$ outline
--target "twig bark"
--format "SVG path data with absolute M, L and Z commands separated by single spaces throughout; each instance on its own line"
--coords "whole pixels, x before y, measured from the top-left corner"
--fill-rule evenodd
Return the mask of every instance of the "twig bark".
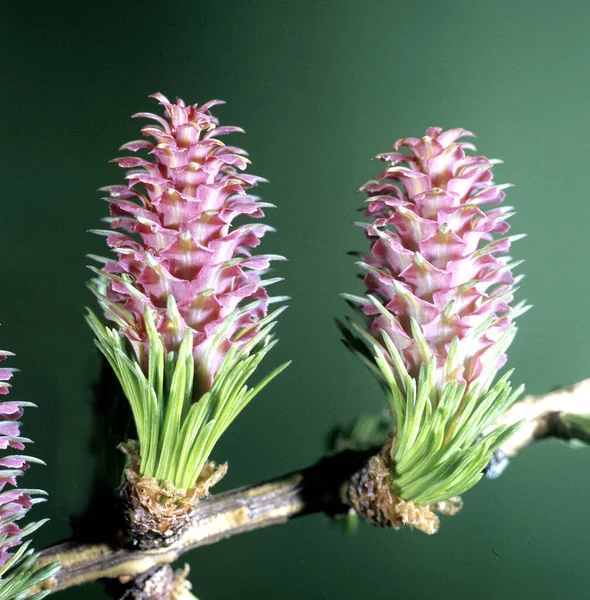
M 518 451 L 538 440 L 553 438 L 568 440 L 578 437 L 579 433 L 563 418 L 567 415 L 590 415 L 590 379 L 586 379 L 569 386 L 538 396 L 528 396 L 508 409 L 494 424 L 491 428 L 505 424 L 512 424 L 524 420 L 523 424 L 516 432 L 502 447 L 502 451 L 507 458 L 516 455 Z
M 380 447 L 364 452 L 345 451 L 325 458 L 312 467 L 257 485 L 249 486 L 216 495 L 202 501 L 193 512 L 190 526 L 176 542 L 168 547 L 151 550 L 141 550 L 110 544 L 86 544 L 73 541 L 62 543 L 42 551 L 41 562 L 45 564 L 58 561 L 61 567 L 55 576 L 43 583 L 44 589 L 58 590 L 104 578 L 125 578 L 134 577 L 160 565 L 172 563 L 189 550 L 235 535 L 268 526 L 282 524 L 293 518 L 322 511 L 332 516 L 347 513 L 350 509 L 350 489 L 369 460 L 380 452 Z M 568 387 L 540 396 L 529 396 L 506 411 L 495 425 L 526 421 L 518 431 L 501 449 L 506 456 L 513 456 L 521 449 L 535 441 L 550 437 L 572 439 L 576 433 L 562 418 L 565 414 L 590 414 L 590 378 Z
M 86 544 L 68 540 L 41 552 L 41 564 L 57 561 L 61 567 L 55 576 L 43 583 L 44 589 L 59 590 L 103 578 L 130 577 L 143 573 L 157 565 L 172 563 L 188 550 L 217 542 L 224 538 L 260 528 L 284 523 L 292 518 L 322 511 L 333 515 L 347 512 L 348 508 L 340 499 L 340 489 L 377 449 L 364 453 L 347 451 L 325 458 L 312 467 L 257 485 L 249 486 L 216 495 L 201 501 L 193 513 L 190 526 L 175 543 L 167 547 L 151 550 L 140 550 L 107 544 Z

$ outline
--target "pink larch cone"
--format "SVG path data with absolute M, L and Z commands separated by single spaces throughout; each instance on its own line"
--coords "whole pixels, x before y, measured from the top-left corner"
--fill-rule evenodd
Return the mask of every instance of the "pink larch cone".
M 0 568 L 10 559 L 12 554 L 11 549 L 20 546 L 23 542 L 22 538 L 25 533 L 15 522 L 25 516 L 33 503 L 30 490 L 18 490 L 17 478 L 29 467 L 30 458 L 12 453 L 13 450 L 23 450 L 25 442 L 30 441 L 21 437 L 18 419 L 22 416 L 24 407 L 32 404 L 28 403 L 8 400 L 0 403 L 0 461 Z M 8 394 L 10 387 L 9 381 L 13 375 L 14 369 L 8 368 L 0 368 L 0 395 Z M 5 359 L 13 353 L 4 351 L 0 351 L 0 361 Z M 7 490 L 6 486 L 13 488 Z
M 368 294 L 378 298 L 390 315 L 384 316 L 368 299 L 362 302 L 363 313 L 373 317 L 370 330 L 377 336 L 384 330 L 402 353 L 410 376 L 417 377 L 421 366 L 428 360 L 412 328 L 412 319 L 421 329 L 429 353 L 436 358 L 438 386 L 451 379 L 471 385 L 477 381 L 481 391 L 488 387 L 495 374 L 506 361 L 505 350 L 514 336 L 513 320 L 522 307 L 510 308 L 516 281 L 511 271 L 515 264 L 505 255 L 514 237 L 497 237 L 508 232 L 507 218 L 513 214 L 511 207 L 499 207 L 485 211 L 484 205 L 497 205 L 503 201 L 505 185 L 495 185 L 492 179 L 492 166 L 498 161 L 475 155 L 467 155 L 465 151 L 474 149 L 473 145 L 457 140 L 474 134 L 462 129 L 443 130 L 435 127 L 428 129 L 424 138 L 403 138 L 394 143 L 394 152 L 377 156 L 390 165 L 375 181 L 370 181 L 360 189 L 369 194 L 367 214 L 375 220 L 364 228 L 372 243 L 371 252 L 361 264 L 369 271 L 364 279 Z M 452 372 L 443 372 L 453 338 L 457 338 L 456 358 Z
M 523 390 L 512 391 L 509 372 L 490 387 L 497 372 L 506 363 L 506 351 L 516 333 L 514 318 L 528 307 L 510 307 L 517 281 L 511 271 L 516 264 L 505 255 L 515 237 L 507 237 L 512 208 L 495 206 L 502 202 L 506 186 L 493 183 L 492 168 L 497 161 L 465 153 L 476 148 L 459 138 L 474 135 L 462 129 L 444 130 L 432 127 L 423 138 L 406 138 L 396 141 L 393 152 L 377 156 L 389 165 L 376 181 L 369 181 L 360 190 L 368 193 L 366 214 L 373 221 L 362 224 L 372 248 L 359 264 L 365 271 L 366 297 L 344 295 L 359 307 L 366 319 L 366 330 L 353 323 L 345 342 L 364 359 L 386 389 L 395 427 L 380 457 L 375 458 L 380 467 L 367 475 L 370 482 L 361 489 L 380 490 L 377 497 L 390 499 L 390 505 L 378 507 L 377 515 L 396 528 L 405 523 L 432 534 L 439 527 L 435 511 L 460 506 L 457 496 L 476 484 L 492 457 L 518 426 L 489 428 Z
M 156 124 L 144 127 L 141 133 L 154 141 L 140 140 L 125 144 L 121 149 L 133 151 L 147 150 L 152 160 L 129 156 L 115 161 L 128 170 L 128 185 L 109 186 L 112 219 L 111 228 L 121 231 L 108 233 L 107 243 L 118 255 L 117 262 L 108 262 L 102 271 L 109 279 L 105 302 L 109 318 L 116 320 L 135 348 L 140 364 L 147 365 L 148 346 L 144 311 L 149 310 L 167 351 L 177 351 L 188 329 L 193 332 L 193 352 L 196 370 L 195 394 L 200 394 L 208 390 L 230 347 L 243 347 L 259 330 L 270 300 L 265 287 L 278 279 L 262 280 L 271 260 L 283 258 L 272 255 L 252 256 L 250 249 L 256 247 L 269 226 L 261 224 L 243 224 L 232 229 L 233 220 L 243 216 L 258 219 L 264 216 L 262 208 L 272 206 L 247 193 L 262 179 L 241 172 L 249 163 L 244 151 L 219 141 L 222 135 L 242 131 L 236 127 L 219 127 L 209 108 L 223 102 L 215 100 L 202 105 L 187 106 L 180 99 L 174 104 L 161 94 L 154 94 L 165 110 L 165 118 L 148 113 L 134 115 L 154 120 Z
M 147 151 L 147 158 L 123 157 L 114 160 L 127 171 L 127 185 L 108 186 L 111 230 L 102 232 L 118 258 L 106 262 L 91 286 L 108 318 L 116 323 L 117 329 L 105 328 L 91 312 L 87 319 L 96 336 L 96 342 L 118 376 L 133 412 L 138 441 L 124 445 L 130 459 L 120 492 L 126 511 L 129 533 L 143 547 L 171 543 L 188 524 L 193 507 L 225 473 L 228 465 L 217 466 L 208 459 L 217 440 L 252 398 L 287 365 L 280 366 L 251 388 L 246 383 L 274 343 L 270 332 L 282 307 L 269 313 L 268 305 L 283 298 L 270 298 L 265 287 L 280 279 L 264 277 L 271 261 L 283 257 L 251 254 L 269 227 L 248 221 L 264 217 L 263 208 L 273 206 L 248 193 L 262 179 L 242 172 L 249 164 L 245 151 L 222 143 L 221 136 L 242 131 L 236 127 L 221 127 L 209 110 L 221 101 L 189 106 L 179 99 L 174 104 L 161 94 L 153 95 L 164 108 L 164 118 L 146 112 L 134 116 L 156 121 L 141 130 L 147 140 L 132 141 L 121 148 L 130 152 Z

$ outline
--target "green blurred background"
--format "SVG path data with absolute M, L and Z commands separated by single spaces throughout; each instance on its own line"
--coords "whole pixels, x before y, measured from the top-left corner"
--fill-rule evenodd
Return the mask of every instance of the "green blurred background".
M 508 198 L 518 209 L 511 231 L 530 235 L 514 248 L 515 257 L 527 259 L 521 294 L 536 306 L 520 322 L 520 334 L 510 350 L 511 365 L 530 393 L 540 393 L 590 376 L 589 270 L 584 258 L 590 251 L 590 206 L 586 197 L 590 130 L 589 3 L 528 0 L 409 2 L 385 0 L 207 2 L 162 0 L 137 2 L 5 2 L 0 9 L 1 259 L 0 346 L 18 353 L 14 395 L 40 405 L 28 411 L 24 433 L 36 440 L 35 452 L 49 464 L 26 475 L 27 486 L 45 486 L 51 501 L 33 511 L 52 520 L 37 536 L 39 546 L 69 536 L 69 517 L 86 506 L 95 469 L 90 448 L 92 387 L 97 378 L 99 361 L 83 319 L 84 305 L 95 303 L 87 289 L 86 253 L 104 253 L 104 240 L 88 233 L 108 211 L 96 188 L 123 180 L 121 172 L 109 162 L 121 143 L 137 137 L 140 123 L 129 118 L 133 112 L 159 109 L 147 96 L 156 91 L 200 103 L 218 96 L 229 103 L 215 111 L 224 123 L 244 126 L 248 134 L 234 141 L 250 151 L 254 172 L 271 180 L 261 191 L 265 200 L 278 204 L 267 219 L 279 230 L 264 240 L 263 249 L 289 257 L 278 269 L 287 280 L 279 288 L 293 299 L 277 330 L 282 341 L 269 364 L 293 358 L 293 365 L 246 410 L 216 449 L 215 458 L 231 463 L 223 488 L 250 483 L 310 464 L 324 453 L 327 431 L 360 413 L 380 410 L 385 401 L 367 373 L 341 345 L 333 320 L 346 311 L 339 292 L 357 290 L 356 269 L 346 251 L 366 248 L 361 232 L 350 225 L 363 198 L 354 191 L 380 168 L 369 158 L 388 149 L 397 137 L 421 135 L 427 126 L 464 127 L 477 132 L 480 152 L 506 161 L 496 169 L 496 181 L 516 183 Z M 364 526 L 351 538 L 320 515 L 201 548 L 188 556 L 196 592 L 202 599 L 517 598 L 586 597 L 590 578 L 588 569 L 590 453 L 550 441 L 522 452 L 498 481 L 485 481 L 465 495 L 462 514 L 443 520 L 440 533 L 432 538 L 413 531 L 390 532 Z M 64 592 L 59 598 L 105 598 L 100 584 Z

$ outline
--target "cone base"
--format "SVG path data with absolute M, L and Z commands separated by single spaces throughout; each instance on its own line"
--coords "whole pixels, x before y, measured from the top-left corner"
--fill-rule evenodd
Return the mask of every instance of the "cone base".
M 122 445 L 122 449 L 129 457 L 129 462 L 125 470 L 124 479 L 118 490 L 119 498 L 123 506 L 127 534 L 131 539 L 133 546 L 143 549 L 154 549 L 172 545 L 190 524 L 192 512 L 201 498 L 208 496 L 210 488 L 223 478 L 227 471 L 227 462 L 221 465 L 211 462 L 205 464 L 194 487 L 186 491 L 178 489 L 169 481 L 159 482 L 155 478 L 142 476 L 139 471 L 139 447 L 136 441 Z
M 391 485 L 391 475 L 393 468 L 390 456 L 391 441 L 386 444 L 381 454 L 372 457 L 361 470 L 353 476 L 343 492 L 344 500 L 347 505 L 351 506 L 360 517 L 376 526 L 398 529 L 404 526 L 412 527 L 430 535 L 438 531 L 440 520 L 436 513 L 452 515 L 459 511 L 462 506 L 461 497 L 456 497 L 433 505 L 417 505 L 410 501 L 406 501 L 394 494 Z

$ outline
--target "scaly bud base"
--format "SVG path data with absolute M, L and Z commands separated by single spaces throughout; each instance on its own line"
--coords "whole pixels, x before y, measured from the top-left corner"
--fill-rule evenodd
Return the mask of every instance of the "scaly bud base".
M 123 507 L 128 535 L 132 539 L 133 545 L 142 549 L 160 548 L 174 543 L 190 523 L 190 515 L 201 498 L 209 496 L 209 489 L 224 477 L 227 471 L 227 462 L 221 465 L 211 462 L 205 464 L 194 486 L 185 492 L 167 481 L 161 482 L 152 477 L 141 476 L 139 470 L 139 447 L 136 442 L 131 441 L 119 447 L 129 456 L 129 463 L 125 470 L 125 477 L 118 491 Z
M 440 521 L 436 513 L 448 515 L 456 514 L 462 507 L 462 499 L 458 496 L 437 504 L 417 505 L 410 501 L 406 501 L 392 493 L 391 475 L 393 468 L 391 457 L 391 441 L 387 442 L 380 454 L 372 457 L 342 488 L 342 501 L 353 509 L 363 519 L 374 525 L 388 528 L 399 529 L 403 526 L 410 526 L 430 535 L 438 531 Z

